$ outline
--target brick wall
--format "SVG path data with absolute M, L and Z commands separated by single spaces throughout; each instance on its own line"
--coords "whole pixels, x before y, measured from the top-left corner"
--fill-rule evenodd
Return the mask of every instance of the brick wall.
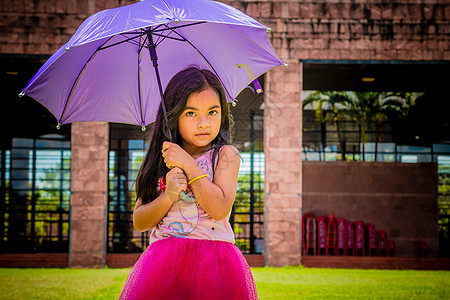
M 69 255 L 62 253 L 55 254 L 43 253 L 31 253 L 29 254 L 0 254 L 0 267 L 3 268 L 64 268 L 68 267 L 69 263 Z
M 71 149 L 72 153 L 71 162 L 71 193 L 70 256 L 70 267 L 96 267 L 101 268 L 105 266 L 106 242 L 107 205 L 108 197 L 108 161 L 109 139 L 109 124 L 105 122 L 79 122 L 72 124 Z
M 302 112 L 301 99 L 302 82 L 301 78 L 302 64 L 290 62 L 289 68 L 276 68 L 267 75 L 264 116 L 264 148 L 266 161 L 265 166 L 265 196 L 264 201 L 265 213 L 266 243 L 265 252 L 267 264 L 272 266 L 295 265 L 300 264 L 300 211 L 302 204 L 301 198 L 302 190 L 302 163 L 301 159 L 302 131 Z
M 397 256 L 419 256 L 418 239 L 425 239 L 430 248 L 429 256 L 437 256 L 438 250 L 437 206 L 438 200 L 437 188 L 438 182 L 437 165 L 433 163 L 420 163 L 414 164 L 371 162 L 303 162 L 303 213 L 311 212 L 316 216 L 324 216 L 331 214 L 352 221 L 360 220 L 366 223 L 374 223 L 376 230 L 386 230 L 388 237 L 396 242 Z
M 396 1 L 368 0 L 350 0 L 330 1 L 318 0 L 240 1 L 228 1 L 222 1 L 244 11 L 267 26 L 272 28 L 271 40 L 276 52 L 282 59 L 289 60 L 398 60 L 411 61 L 450 60 L 450 45 L 449 41 L 450 27 L 450 2 L 446 0 L 428 0 L 418 1 L 414 0 Z
M 276 51 L 283 60 L 295 59 L 364 60 L 450 60 L 449 36 L 450 32 L 450 2 L 445 0 L 402 1 L 362 0 L 345 0 L 337 1 L 309 0 L 245 1 L 223 0 L 222 2 L 232 5 L 272 28 L 271 40 Z M 2 0 L 0 4 L 0 54 L 51 54 L 64 44 L 88 16 L 98 11 L 138 2 L 127 0 L 59 0 L 36 1 L 28 0 Z
M 83 0 L 79 1 L 71 0 L 23 0 L 19 1 L 15 0 L 2 0 L 0 3 L 0 54 L 18 54 L 49 55 L 53 53 L 69 40 L 79 26 L 87 17 L 96 12 L 106 9 L 137 2 L 128 0 Z

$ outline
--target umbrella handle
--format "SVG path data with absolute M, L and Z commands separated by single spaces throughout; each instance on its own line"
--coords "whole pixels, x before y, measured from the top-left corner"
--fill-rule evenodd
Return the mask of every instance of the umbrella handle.
M 186 191 L 181 191 L 179 195 L 180 198 L 185 201 L 190 202 L 195 202 L 195 198 L 193 197 L 187 196 L 185 192 Z

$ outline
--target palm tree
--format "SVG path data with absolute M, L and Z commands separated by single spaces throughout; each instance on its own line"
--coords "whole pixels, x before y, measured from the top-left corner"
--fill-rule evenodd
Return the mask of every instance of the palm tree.
M 347 108 L 350 104 L 350 100 L 345 92 L 331 91 L 314 91 L 303 100 L 303 109 L 310 104 L 315 111 L 315 115 L 317 120 L 323 123 L 328 123 L 336 126 L 337 136 L 338 134 L 338 139 L 341 150 L 342 159 L 346 161 L 345 154 L 345 145 L 342 137 L 341 130 L 341 123 L 345 117 Z
M 381 140 L 381 130 L 389 118 L 393 116 L 405 116 L 410 108 L 414 104 L 416 96 L 414 93 L 378 92 L 345 92 L 345 94 L 349 100 L 348 104 L 349 104 L 348 108 L 345 112 L 355 121 L 358 123 L 361 131 L 361 141 L 363 148 L 363 159 L 364 161 L 365 145 L 367 141 L 367 136 L 366 134 L 369 124 L 375 124 L 375 161 L 377 160 L 378 144 Z
M 367 141 L 367 130 L 370 124 L 374 124 L 376 136 L 375 143 L 375 160 L 377 160 L 378 148 L 378 144 L 381 140 L 381 130 L 390 117 L 396 116 L 400 117 L 404 117 L 415 103 L 417 97 L 417 93 L 379 92 L 330 91 L 313 91 L 303 102 L 303 109 L 310 104 L 315 111 L 316 119 L 323 123 L 328 123 L 336 126 L 338 138 L 341 149 L 342 159 L 345 160 L 345 144 L 341 132 L 341 124 L 344 119 L 348 117 L 354 120 L 358 125 L 360 129 L 360 140 L 362 144 L 363 159 L 364 161 L 365 145 Z

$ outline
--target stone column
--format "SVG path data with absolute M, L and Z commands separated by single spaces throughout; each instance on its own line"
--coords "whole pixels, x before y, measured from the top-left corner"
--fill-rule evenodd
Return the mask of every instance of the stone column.
M 69 263 L 70 267 L 81 268 L 104 268 L 106 259 L 106 237 L 108 186 L 108 160 L 109 138 L 109 124 L 105 122 L 83 122 L 72 124 L 71 149 L 71 195 L 70 199 L 71 211 L 70 244 Z
M 300 264 L 300 252 L 301 233 L 300 228 L 302 200 L 302 162 L 301 158 L 302 142 L 302 102 L 301 98 L 302 84 L 302 64 L 297 62 L 290 62 L 288 68 L 278 67 L 268 72 L 266 81 L 264 123 L 264 149 L 266 162 L 265 169 L 265 199 L 264 197 L 266 238 L 265 247 L 266 265 L 273 266 L 296 265 Z

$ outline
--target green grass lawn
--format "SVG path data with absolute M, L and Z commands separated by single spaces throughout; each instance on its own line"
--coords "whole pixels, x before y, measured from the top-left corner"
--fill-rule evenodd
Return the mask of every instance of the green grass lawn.
M 339 269 L 328 269 L 293 267 L 275 268 L 265 267 L 263 268 L 252 268 L 260 299 L 405 299 L 450 299 L 450 271 L 408 271 Z M 16 269 L 2 268 L 0 272 L 0 299 L 117 299 L 130 269 Z

